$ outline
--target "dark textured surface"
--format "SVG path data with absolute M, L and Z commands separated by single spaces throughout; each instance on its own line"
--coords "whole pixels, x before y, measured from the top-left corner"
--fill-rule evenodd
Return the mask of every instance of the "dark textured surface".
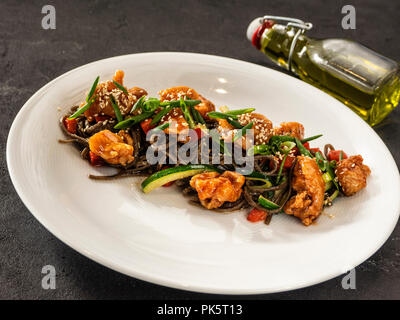
M 106 299 L 110 298 L 137 299 L 179 299 L 216 298 L 221 296 L 200 294 L 171 289 L 134 279 L 108 269 L 84 257 L 62 243 L 41 226 L 24 206 L 15 191 L 8 175 L 5 157 L 5 148 L 8 131 L 15 116 L 26 100 L 36 91 L 50 80 L 76 67 L 101 58 L 137 52 L 162 51 L 189 51 L 227 56 L 269 66 L 266 58 L 252 47 L 245 37 L 245 31 L 248 24 L 254 17 L 264 14 L 295 16 L 314 23 L 315 28 L 310 34 L 317 37 L 343 37 L 355 39 L 396 60 L 400 60 L 400 47 L 399 24 L 400 4 L 398 0 L 376 0 L 350 1 L 357 9 L 357 29 L 349 31 L 341 28 L 341 7 L 349 2 L 339 1 L 267 1 L 154 1 L 50 1 L 57 9 L 57 30 L 48 31 L 41 28 L 41 9 L 48 1 L 15 1 L 1 0 L 0 5 L 0 168 L 1 172 L 0 199 L 0 299 Z M 398 225 L 385 244 L 374 256 L 356 268 L 357 290 L 342 290 L 340 277 L 315 286 L 295 291 L 268 295 L 244 296 L 251 299 L 275 299 L 279 298 L 298 299 L 363 299 L 400 298 L 400 229 Z M 400 110 L 395 110 L 384 124 L 375 129 L 392 152 L 398 165 L 400 161 L 399 142 Z M 48 264 L 55 265 L 57 272 L 57 290 L 46 290 L 41 289 L 41 267 Z

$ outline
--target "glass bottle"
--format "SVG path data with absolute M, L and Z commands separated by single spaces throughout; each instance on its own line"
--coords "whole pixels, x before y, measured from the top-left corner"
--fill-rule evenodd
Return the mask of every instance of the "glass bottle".
M 247 36 L 254 46 L 261 51 L 277 64 L 293 72 L 303 80 L 315 86 L 338 99 L 353 110 L 373 127 L 380 122 L 398 105 L 400 97 L 400 69 L 398 63 L 373 51 L 366 47 L 354 41 L 343 39 L 324 39 L 320 40 L 307 37 L 304 32 L 312 28 L 312 24 L 296 19 L 282 17 L 266 16 L 254 20 L 248 27 Z

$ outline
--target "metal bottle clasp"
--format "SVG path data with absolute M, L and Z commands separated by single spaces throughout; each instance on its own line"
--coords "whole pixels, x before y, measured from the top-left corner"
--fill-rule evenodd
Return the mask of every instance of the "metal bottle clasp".
M 262 17 L 260 23 L 264 23 L 268 20 L 272 20 L 276 22 L 287 22 L 286 27 L 286 28 L 291 27 L 297 28 L 298 30 L 295 35 L 291 44 L 288 60 L 288 70 L 292 72 L 293 72 L 292 68 L 292 58 L 297 41 L 299 36 L 305 32 L 305 30 L 309 30 L 313 27 L 312 23 L 308 22 L 305 22 L 299 19 L 294 18 L 277 16 L 266 15 Z

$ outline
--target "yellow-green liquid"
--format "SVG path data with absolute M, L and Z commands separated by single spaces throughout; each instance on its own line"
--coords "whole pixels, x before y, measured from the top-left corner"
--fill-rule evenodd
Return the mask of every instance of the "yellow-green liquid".
M 315 86 L 338 99 L 354 111 L 372 126 L 380 122 L 398 105 L 400 97 L 400 74 L 399 65 L 393 61 L 381 56 L 370 50 L 356 43 L 344 39 L 316 40 L 301 35 L 297 41 L 292 60 L 292 70 L 303 80 Z M 288 59 L 289 51 L 295 30 L 289 30 L 274 27 L 263 34 L 262 41 L 262 51 L 274 62 L 286 68 Z

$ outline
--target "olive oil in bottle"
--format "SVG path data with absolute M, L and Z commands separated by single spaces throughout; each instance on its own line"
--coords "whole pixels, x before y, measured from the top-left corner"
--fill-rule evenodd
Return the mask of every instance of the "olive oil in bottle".
M 304 35 L 304 31 L 311 29 L 312 25 L 296 19 L 281 17 L 266 16 L 255 20 L 248 26 L 247 35 L 254 45 L 274 62 L 298 75 L 301 79 L 315 86 L 338 99 L 354 111 L 372 126 L 380 122 L 398 105 L 400 97 L 400 69 L 398 63 L 373 51 L 366 47 L 356 42 L 344 39 L 327 39 L 319 40 L 310 38 Z

